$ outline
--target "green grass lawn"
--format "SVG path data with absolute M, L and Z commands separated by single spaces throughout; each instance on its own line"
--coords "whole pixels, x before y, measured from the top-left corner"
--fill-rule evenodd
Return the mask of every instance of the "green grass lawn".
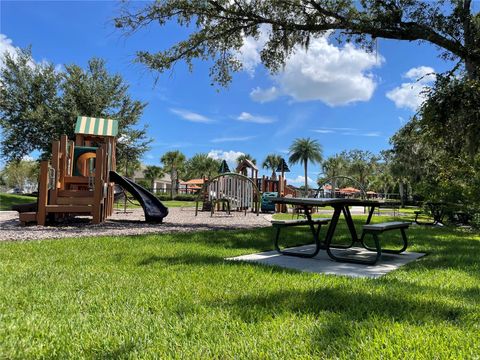
M 480 352 L 480 235 L 451 228 L 413 227 L 408 232 L 412 251 L 428 252 L 427 256 L 379 279 L 361 279 L 304 273 L 257 265 L 224 261 L 225 257 L 271 249 L 272 228 L 249 231 L 218 231 L 184 234 L 80 238 L 62 240 L 0 243 L 0 358 L 180 358 L 255 359 L 259 358 L 296 359 L 318 358 L 363 359 L 475 359 Z M 303 241 L 307 230 L 288 228 L 289 233 L 296 243 Z M 340 229 L 345 239 L 347 231 L 342 223 Z M 375 217 L 375 222 L 388 219 Z
M 11 210 L 12 205 L 28 203 L 36 202 L 36 197 L 33 197 L 15 194 L 0 193 L 0 211 L 7 211 Z
M 183 201 L 173 200 L 169 200 L 167 201 L 162 201 L 162 202 L 165 206 L 169 208 L 178 207 L 195 207 L 196 202 L 194 201 Z M 137 208 L 141 208 L 141 206 L 139 202 L 135 200 L 132 200 L 127 202 L 127 208 L 130 209 Z M 115 209 L 123 209 L 124 205 L 123 201 L 119 201 L 118 203 L 115 203 Z M 199 206 L 201 207 L 201 202 Z

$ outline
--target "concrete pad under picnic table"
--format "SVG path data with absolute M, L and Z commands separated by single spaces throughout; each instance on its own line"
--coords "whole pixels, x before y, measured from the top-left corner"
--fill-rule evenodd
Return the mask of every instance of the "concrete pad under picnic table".
M 325 251 L 320 251 L 316 257 L 312 258 L 301 258 L 293 256 L 282 255 L 275 251 L 267 251 L 259 253 L 240 256 L 226 259 L 229 260 L 251 262 L 266 265 L 276 266 L 288 269 L 321 274 L 330 274 L 354 277 L 377 278 L 399 268 L 404 265 L 416 260 L 425 255 L 424 253 L 409 252 L 405 252 L 401 254 L 388 254 L 384 253 L 376 265 L 368 265 L 339 262 L 332 260 Z M 375 254 L 362 248 L 353 247 L 349 249 L 331 249 L 336 253 L 347 256 L 353 255 L 358 258 L 369 258 Z M 305 252 L 313 252 L 314 245 L 306 245 L 302 246 L 290 248 L 289 251 Z

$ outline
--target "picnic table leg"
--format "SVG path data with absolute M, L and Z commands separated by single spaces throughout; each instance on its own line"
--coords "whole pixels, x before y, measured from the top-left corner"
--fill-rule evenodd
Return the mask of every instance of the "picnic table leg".
M 333 216 L 331 222 L 331 224 L 327 233 L 326 244 L 326 251 L 330 258 L 336 261 L 341 262 L 354 263 L 368 265 L 374 265 L 379 259 L 381 255 L 381 249 L 378 237 L 374 233 L 374 239 L 376 247 L 376 255 L 373 259 L 369 260 L 365 260 L 348 257 L 340 257 L 335 255 L 331 250 L 333 248 L 342 248 L 339 246 L 331 246 L 331 243 L 336 224 L 340 215 L 340 212 L 343 211 L 345 217 L 352 237 L 352 246 L 355 241 L 359 241 L 353 222 L 350 211 L 347 206 L 342 208 L 336 208 Z
M 349 247 L 351 247 L 358 241 L 359 241 L 358 237 L 353 220 L 351 214 L 350 210 L 348 206 L 344 206 L 342 210 L 349 229 L 349 231 L 351 235 L 352 241 Z
M 325 245 L 327 252 L 331 246 L 331 244 L 338 220 L 340 216 L 341 211 L 342 211 L 340 207 L 336 207 L 334 210 L 334 213 L 330 222 L 330 224 L 328 228 L 325 240 Z
M 382 249 L 383 252 L 388 253 L 399 254 L 403 252 L 407 249 L 408 245 L 406 233 L 404 228 L 402 228 L 400 229 L 401 233 L 403 242 L 403 247 L 399 250 L 386 249 Z
M 323 247 L 319 237 L 320 230 L 321 228 L 321 224 L 318 224 L 318 227 L 316 229 L 310 214 L 306 206 L 305 211 L 307 216 L 308 224 L 312 233 L 314 240 L 315 246 L 315 250 L 311 253 L 304 253 L 287 251 L 281 250 L 278 244 L 281 230 L 281 227 L 277 227 L 275 237 L 274 246 L 276 251 L 283 255 L 293 256 L 305 258 L 311 258 L 316 256 Z
M 366 225 L 370 224 L 372 216 L 375 210 L 375 208 L 373 205 L 371 208 L 370 206 L 370 211 L 365 224 Z M 364 244 L 364 240 L 365 232 L 364 234 L 363 230 L 360 238 L 360 242 L 362 245 L 362 246 L 366 248 Z M 380 209 L 380 208 L 381 207 L 377 208 Z

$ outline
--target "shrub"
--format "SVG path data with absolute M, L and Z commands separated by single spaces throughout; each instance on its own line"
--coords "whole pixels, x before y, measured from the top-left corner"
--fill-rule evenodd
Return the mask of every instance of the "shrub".
M 174 197 L 174 200 L 181 201 L 195 201 L 197 197 L 197 195 L 193 194 L 179 194 Z
M 480 229 L 480 212 L 478 212 L 473 214 L 471 220 L 470 219 L 470 224 L 473 228 L 478 229 Z
M 175 196 L 173 200 L 180 201 L 195 201 L 197 197 L 197 195 L 193 194 L 179 194 Z M 167 201 L 171 200 L 171 198 L 170 194 L 156 194 L 157 198 L 161 201 Z

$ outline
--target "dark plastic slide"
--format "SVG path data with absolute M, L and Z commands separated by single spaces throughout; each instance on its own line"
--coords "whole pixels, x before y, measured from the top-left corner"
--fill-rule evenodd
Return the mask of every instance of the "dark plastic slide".
M 110 171 L 110 181 L 114 182 L 122 187 L 132 195 L 135 199 L 139 201 L 144 211 L 145 215 L 146 222 L 154 222 L 161 223 L 164 217 L 168 216 L 168 208 L 163 205 L 156 196 L 141 186 L 127 178 L 122 176 L 114 171 Z

